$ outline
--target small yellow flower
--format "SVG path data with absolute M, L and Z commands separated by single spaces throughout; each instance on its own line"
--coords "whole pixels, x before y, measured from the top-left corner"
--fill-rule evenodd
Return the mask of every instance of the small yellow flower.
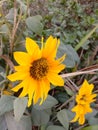
M 16 86 L 12 89 L 15 93 L 16 92 L 21 88 L 23 88 L 23 89 L 19 97 L 23 97 L 27 95 L 29 96 L 28 106 L 30 106 L 32 102 L 32 97 L 33 99 L 33 103 L 36 104 L 41 97 L 41 101 L 40 104 L 43 103 L 43 102 L 46 98 L 50 89 L 50 83 L 51 83 L 56 86 L 62 86 L 64 85 L 64 81 L 61 76 L 58 75 L 59 72 L 65 68 L 65 65 L 61 64 L 61 62 L 65 59 L 65 55 L 58 59 L 55 59 L 56 57 L 57 50 L 60 43 L 60 41 L 56 39 L 58 38 L 53 38 L 51 35 L 47 40 L 45 44 L 43 42 L 43 37 L 42 40 L 42 45 L 41 50 L 35 41 L 29 38 L 26 38 L 26 48 L 27 52 L 14 52 L 14 57 L 17 62 L 18 62 L 19 66 L 15 66 L 16 73 L 15 71 L 15 73 L 8 76 L 6 77 L 10 80 L 13 81 L 20 80 L 21 82 Z
M 95 101 L 94 97 L 95 99 L 96 95 L 97 94 L 92 94 L 92 89 L 93 91 L 94 85 L 92 84 L 90 84 L 85 80 L 80 89 L 78 94 L 76 96 L 76 100 L 77 104 L 73 109 L 72 107 L 72 111 L 76 113 L 76 115 L 72 121 L 70 122 L 74 122 L 78 120 L 79 118 L 79 124 L 81 124 L 81 125 L 85 123 L 85 114 L 92 112 L 92 110 L 90 106 L 90 102 L 91 103 Z

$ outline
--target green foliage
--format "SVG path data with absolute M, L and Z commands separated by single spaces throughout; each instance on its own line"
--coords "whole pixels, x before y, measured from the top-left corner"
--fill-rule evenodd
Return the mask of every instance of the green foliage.
M 14 96 L 10 96 L 2 95 L 0 99 L 0 115 L 2 115 L 6 112 L 8 112 L 12 110 L 13 110 L 13 103 L 15 99 L 15 97 Z
M 6 130 L 7 128 L 5 119 L 4 115 L 2 116 L 0 116 L 0 130 Z
M 65 44 L 61 42 L 61 44 L 58 50 L 59 50 L 58 53 L 58 57 L 60 57 L 64 54 L 66 54 L 66 57 L 64 62 L 63 62 L 67 67 L 71 68 L 75 66 L 75 64 L 79 63 L 79 57 L 75 50 L 74 49 L 71 45 L 65 45 Z
M 88 38 L 92 37 L 91 36 L 95 31 L 98 27 L 98 25 L 96 25 L 96 27 L 92 30 L 82 39 L 81 40 L 75 48 L 75 50 L 77 50 L 82 46 L 83 46 L 88 39 Z
M 51 112 L 51 109 L 37 110 L 39 109 L 32 108 L 31 114 L 32 118 L 32 124 L 35 126 L 39 126 L 47 124 L 49 120 Z
M 71 121 L 74 115 L 72 112 L 66 109 L 62 109 L 64 110 L 60 110 L 57 114 L 57 117 L 58 119 L 65 129 L 65 130 L 69 130 L 70 121 Z
M 58 102 L 55 98 L 49 95 L 48 95 L 46 100 L 44 101 L 42 105 L 41 105 L 38 103 L 34 105 L 34 108 L 40 110 L 50 109 L 51 108 L 57 104 Z
M 58 103 L 56 99 L 49 95 L 48 94 L 47 100 L 46 98 L 45 102 L 41 105 L 40 106 L 38 102 L 36 105 L 32 106 L 32 112 L 31 113 L 33 114 L 31 114 L 33 125 L 38 125 L 36 126 L 45 125 L 48 123 L 51 113 L 51 108 L 57 104 Z
M 82 130 L 98 130 L 98 125 L 93 125 L 95 126 L 91 126 L 83 128 Z
M 56 93 L 55 96 L 57 100 L 61 103 L 63 103 L 69 99 L 69 97 L 67 93 L 65 92 L 59 92 L 61 93 Z
M 58 119 L 61 123 L 65 129 L 66 130 L 70 129 L 69 128 L 69 123 L 68 116 L 66 110 L 62 110 L 58 112 L 57 117 Z
M 42 17 L 39 15 L 35 15 L 37 16 L 28 17 L 26 20 L 26 24 L 29 30 L 37 34 L 41 35 L 42 33 L 43 28 L 43 24 L 41 23 Z
M 28 102 L 27 97 L 22 97 L 24 98 L 16 98 L 14 101 L 14 112 L 15 120 L 18 121 L 20 120 L 23 115 L 23 114 L 25 111 L 27 104 L 27 100 Z
M 18 122 L 15 120 L 12 112 L 8 113 L 6 113 L 5 116 L 7 127 L 9 130 L 32 130 L 32 126 L 30 116 L 26 115 L 25 114 L 19 122 Z
M 46 130 L 65 130 L 63 127 L 54 125 L 50 125 Z
M 74 113 L 71 112 L 71 108 L 74 106 L 75 102 L 72 97 L 78 90 L 77 86 L 80 86 L 84 79 L 88 79 L 92 83 L 95 85 L 94 90 L 98 93 L 97 89 L 98 84 L 97 79 L 98 78 L 97 73 L 92 73 L 80 76 L 76 76 L 69 78 L 64 79 L 65 81 L 65 86 L 61 88 L 55 87 L 51 89 L 47 98 L 43 104 L 39 106 L 39 101 L 37 104 L 30 106 L 30 108 L 27 107 L 27 97 L 19 98 L 18 97 L 21 91 L 21 90 L 15 93 L 11 92 L 12 87 L 16 85 L 18 82 L 13 83 L 9 82 L 6 76 L 14 71 L 12 66 L 17 65 L 13 58 L 13 52 L 18 51 L 25 51 L 25 38 L 30 37 L 36 41 L 40 46 L 40 40 L 43 36 L 45 40 L 49 35 L 53 35 L 55 37 L 60 38 L 60 45 L 58 51 L 57 58 L 61 57 L 62 55 L 66 54 L 66 58 L 63 63 L 66 65 L 66 69 L 59 74 L 65 74 L 77 71 L 81 71 L 81 69 L 86 70 L 98 69 L 98 9 L 98 5 L 97 1 L 93 1 L 89 0 L 88 1 L 82 0 L 43 0 L 16 0 L 16 4 L 13 0 L 1 0 L 0 3 L 0 130 L 40 130 L 38 129 L 45 130 L 64 130 L 81 129 L 81 127 L 76 123 L 70 123 L 70 121 L 74 117 Z M 82 128 L 84 130 L 97 130 L 98 116 L 96 101 L 92 107 L 95 107 L 92 113 L 86 115 L 86 122 Z M 11 93 L 13 95 L 6 96 L 5 92 Z

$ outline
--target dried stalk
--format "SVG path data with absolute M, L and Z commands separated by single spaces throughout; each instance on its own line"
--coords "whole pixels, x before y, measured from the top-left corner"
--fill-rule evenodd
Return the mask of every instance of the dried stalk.
M 81 71 L 77 72 L 79 71 L 76 72 L 64 74 L 61 74 L 61 78 L 62 76 L 63 78 L 75 76 L 85 74 L 95 74 L 96 71 L 98 71 L 98 69 L 93 69 L 91 70 L 85 71 Z
M 20 14 L 18 20 L 17 19 L 17 13 L 16 0 L 14 0 L 14 23 L 12 31 L 12 34 L 10 38 L 10 54 L 14 53 L 13 52 L 14 43 L 15 35 L 17 31 L 21 18 L 22 14 L 22 11 L 20 9 Z

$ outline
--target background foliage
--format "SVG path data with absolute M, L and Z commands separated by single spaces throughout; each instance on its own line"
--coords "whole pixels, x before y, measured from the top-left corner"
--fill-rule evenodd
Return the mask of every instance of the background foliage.
M 27 98 L 25 97 L 21 99 L 18 96 L 20 92 L 16 93 L 12 96 L 10 95 L 11 93 L 10 88 L 15 85 L 9 82 L 6 78 L 7 75 L 14 71 L 13 65 L 17 64 L 16 63 L 13 58 L 13 51 L 25 51 L 25 38 L 28 36 L 35 40 L 40 44 L 40 40 L 42 36 L 46 39 L 50 35 L 60 38 L 61 44 L 59 48 L 58 54 L 57 56 L 59 57 L 65 53 L 66 53 L 66 58 L 64 62 L 66 65 L 66 69 L 63 73 L 67 73 L 79 71 L 90 71 L 96 69 L 98 70 L 98 9 L 98 0 L 37 0 L 1 0 L 0 3 L 0 89 L 1 93 L 0 104 L 0 130 L 40 130 L 81 130 L 98 130 L 98 100 L 92 104 L 93 109 L 93 113 L 87 115 L 86 119 L 87 119 L 86 123 L 82 126 L 80 126 L 76 123 L 69 123 L 75 114 L 70 111 L 73 106 L 74 106 L 75 102 L 73 99 L 73 95 L 77 92 L 77 87 L 81 85 L 84 79 L 86 79 L 91 83 L 95 84 L 95 91 L 98 92 L 98 73 L 93 72 L 93 73 L 69 77 L 65 78 L 65 84 L 64 88 L 60 88 L 51 86 L 52 88 L 46 101 L 45 101 L 41 107 L 37 104 L 26 109 L 27 103 Z

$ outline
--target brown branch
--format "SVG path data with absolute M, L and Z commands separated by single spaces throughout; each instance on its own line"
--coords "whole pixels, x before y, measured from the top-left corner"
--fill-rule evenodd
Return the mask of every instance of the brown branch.
M 15 35 L 16 33 L 21 19 L 22 13 L 21 9 L 20 8 L 20 13 L 17 21 L 17 13 L 16 0 L 14 0 L 14 23 L 11 37 L 10 38 L 10 52 L 12 55 L 14 44 Z
M 14 71 L 16 71 L 14 69 L 14 65 L 12 61 L 11 61 L 7 55 L 0 55 L 0 58 L 4 59 L 10 67 L 11 70 Z

